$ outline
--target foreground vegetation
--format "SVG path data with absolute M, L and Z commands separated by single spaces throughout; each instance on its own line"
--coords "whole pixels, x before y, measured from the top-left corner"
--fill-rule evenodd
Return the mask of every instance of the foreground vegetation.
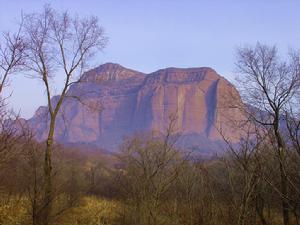
M 235 152 L 233 148 L 228 150 L 224 156 L 205 159 L 194 153 L 176 149 L 174 145 L 177 139 L 174 135 L 166 135 L 162 138 L 158 138 L 155 134 L 131 137 L 125 141 L 119 154 L 111 155 L 97 151 L 88 150 L 84 151 L 56 146 L 53 157 L 54 171 L 53 177 L 54 185 L 52 212 L 49 223 L 56 225 L 91 225 L 125 224 L 132 225 L 181 225 L 185 224 L 189 225 L 208 224 L 214 225 L 243 224 L 282 224 L 281 210 L 280 171 L 277 165 L 277 159 L 270 145 L 254 145 L 250 139 L 244 142 L 239 152 Z M 22 139 L 13 150 L 17 152 L 9 157 L 1 169 L 0 224 L 10 225 L 21 224 L 34 224 L 43 205 L 43 183 L 42 162 L 43 152 L 39 150 L 43 145 Z M 300 183 L 300 155 L 292 149 L 287 157 L 287 164 L 286 173 L 290 183 L 288 199 L 289 204 L 290 224 L 299 224 L 299 208 L 300 196 L 298 190 Z

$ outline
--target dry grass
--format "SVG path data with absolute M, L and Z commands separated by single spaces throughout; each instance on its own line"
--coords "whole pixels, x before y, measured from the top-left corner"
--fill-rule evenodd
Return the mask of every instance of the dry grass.
M 65 212 L 57 221 L 54 225 L 110 225 L 115 223 L 118 219 L 119 215 L 118 213 L 120 209 L 118 202 L 114 201 L 101 199 L 94 197 L 83 197 L 80 201 L 78 206 L 71 209 Z
M 28 213 L 27 207 L 29 203 L 27 199 L 14 197 L 15 198 L 10 198 L 9 200 L 5 198 L 1 198 L 2 200 L 0 204 L 0 225 L 25 225 L 27 220 L 28 221 L 30 217 Z
M 54 225 L 109 225 L 116 224 L 119 217 L 120 203 L 113 201 L 101 199 L 94 197 L 83 197 L 79 202 L 77 206 L 67 210 L 65 212 L 55 219 Z M 31 224 L 30 217 L 29 208 L 30 202 L 25 198 L 12 198 L 7 201 L 1 201 L 0 206 L 0 225 L 27 225 Z

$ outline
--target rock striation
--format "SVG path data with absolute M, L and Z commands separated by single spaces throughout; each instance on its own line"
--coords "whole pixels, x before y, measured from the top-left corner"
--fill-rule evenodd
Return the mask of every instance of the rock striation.
M 166 68 L 147 74 L 125 68 L 117 64 L 107 63 L 85 73 L 81 83 L 72 85 L 68 92 L 68 97 L 64 102 L 58 119 L 55 139 L 60 142 L 72 144 L 91 144 L 110 151 L 116 151 L 122 142 L 123 138 L 141 132 L 155 131 L 164 132 L 170 122 L 170 115 L 176 116 L 176 131 L 182 133 L 179 144 L 187 148 L 196 148 L 202 150 L 217 151 L 218 144 L 223 142 L 220 130 L 233 140 L 238 140 L 239 135 L 230 125 L 231 121 L 244 119 L 242 113 L 233 107 L 229 107 L 229 96 L 236 101 L 241 101 L 240 96 L 232 84 L 209 67 L 191 68 Z M 42 105 L 28 122 L 35 130 L 38 139 L 42 140 L 46 138 L 48 122 L 47 108 Z M 76 100 L 80 96 L 80 101 Z M 55 101 L 55 97 L 51 100 Z

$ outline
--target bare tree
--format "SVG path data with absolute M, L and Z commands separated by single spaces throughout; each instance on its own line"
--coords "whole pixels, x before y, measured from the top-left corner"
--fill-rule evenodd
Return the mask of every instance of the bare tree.
M 164 136 L 165 137 L 158 137 L 154 134 L 145 137 L 141 136 L 135 136 L 126 141 L 119 155 L 120 164 L 123 164 L 123 168 L 120 171 L 120 177 L 119 181 L 120 189 L 130 209 L 131 213 L 128 213 L 127 223 L 132 224 L 164 224 L 164 219 L 160 210 L 166 195 L 176 180 L 186 159 L 175 147 L 176 139 L 174 131 L 176 123 L 176 119 L 171 119 L 171 120 Z
M 8 126 L 7 120 L 17 119 L 17 116 L 13 112 L 9 112 L 6 108 L 6 101 L 7 96 L 3 96 L 3 91 L 5 86 L 9 85 L 9 78 L 11 74 L 21 71 L 24 68 L 26 56 L 26 43 L 22 35 L 23 23 L 23 18 L 19 24 L 17 32 L 11 33 L 13 32 L 3 32 L 0 38 L 0 115 L 1 125 L 0 130 L 3 139 L 6 134 L 6 138 L 8 138 L 9 133 L 16 132 L 14 128 Z M 0 142 L 2 143 L 8 143 L 7 142 Z M 10 130 L 8 133 L 8 128 Z
M 42 80 L 46 91 L 49 120 L 48 137 L 47 135 L 46 145 L 44 167 L 44 204 L 45 204 L 42 224 L 49 225 L 49 217 L 51 213 L 52 193 L 52 165 L 51 161 L 56 121 L 57 116 L 66 97 L 70 86 L 81 81 L 83 71 L 85 70 L 88 63 L 98 50 L 102 50 L 105 46 L 107 42 L 107 38 L 105 37 L 103 28 L 100 26 L 96 17 L 80 18 L 71 16 L 66 12 L 60 13 L 56 11 L 49 6 L 45 6 L 43 12 L 39 13 L 26 15 L 24 25 L 24 34 L 28 43 L 28 67 L 32 72 L 32 76 Z M 52 99 L 55 94 L 52 82 L 56 74 L 64 76 L 64 81 L 58 96 L 54 99 Z
M 20 118 L 15 113 L 7 109 L 7 99 L 9 95 L 3 93 L 5 87 L 9 85 L 9 79 L 12 74 L 21 71 L 24 67 L 26 56 L 26 44 L 22 35 L 23 23 L 22 19 L 16 32 L 3 32 L 0 38 L 0 166 L 2 170 L 2 167 L 15 157 L 18 153 L 17 149 L 20 144 L 20 140 L 23 136 L 22 131 L 18 131 L 15 125 L 20 122 L 17 120 Z M 17 121 L 13 126 L 12 121 Z
M 18 165 L 22 168 L 21 172 L 23 182 L 21 182 L 22 186 L 25 190 L 25 193 L 30 202 L 28 212 L 29 210 L 32 225 L 38 225 L 38 224 L 42 207 L 42 199 L 43 195 L 42 188 L 42 183 L 43 173 L 41 169 L 42 167 L 42 153 L 40 150 L 40 144 L 34 141 L 34 136 L 29 129 L 27 133 L 24 137 L 22 141 L 24 144 L 22 151 L 22 153 L 20 157 L 21 165 Z
M 19 118 L 11 115 L 7 115 L 2 113 L 0 115 L 0 167 L 16 156 L 17 153 L 16 148 L 19 144 L 20 139 L 23 137 L 23 133 L 18 130 L 17 127 L 12 125 L 11 120 L 14 120 Z
M 255 130 L 251 123 L 248 123 L 243 129 L 244 137 L 240 141 L 238 145 L 232 143 L 227 139 L 223 136 L 229 150 L 229 160 L 225 160 L 226 167 L 228 172 L 228 178 L 229 182 L 234 205 L 238 215 L 237 222 L 238 225 L 245 225 L 247 217 L 249 213 L 249 207 L 252 200 L 256 194 L 255 192 L 258 185 L 261 181 L 261 176 L 262 170 L 260 152 L 262 151 L 264 142 L 263 134 L 259 130 Z M 239 178 L 239 185 L 233 182 L 233 178 L 234 174 L 231 173 L 238 173 Z M 266 223 L 263 212 L 258 211 L 260 217 L 263 224 L 267 224 Z M 240 195 L 236 193 L 241 193 Z
M 293 195 L 289 197 L 292 206 L 291 210 L 296 220 L 298 225 L 300 222 L 300 216 L 298 211 L 300 210 L 300 176 L 299 172 L 300 158 L 300 119 L 299 108 L 300 110 L 299 103 L 299 98 L 297 95 L 297 101 L 292 104 L 286 112 L 285 117 L 285 122 L 287 125 L 288 141 L 289 139 L 288 145 L 289 149 L 288 160 L 289 169 L 288 178 L 289 183 L 293 191 Z
M 1 93 L 2 95 L 3 89 L 8 83 L 10 74 L 11 74 L 20 70 L 24 65 L 26 56 L 25 52 L 26 48 L 26 45 L 24 39 L 22 35 L 23 22 L 21 22 L 18 28 L 18 31 L 14 33 L 8 32 L 3 33 L 2 36 L 2 42 L 0 42 L 0 95 Z
M 286 108 L 293 100 L 300 87 L 300 63 L 299 56 L 294 53 L 289 54 L 289 61 L 284 61 L 279 58 L 276 47 L 270 47 L 259 43 L 255 46 L 239 48 L 237 52 L 237 68 L 240 75 L 238 79 L 239 83 L 238 87 L 245 103 L 250 106 L 245 109 L 251 120 L 265 129 L 269 129 L 275 141 L 274 150 L 277 156 L 280 173 L 281 186 L 280 184 L 283 224 L 285 225 L 289 224 L 288 182 L 286 174 L 286 142 L 281 127 L 282 117 Z

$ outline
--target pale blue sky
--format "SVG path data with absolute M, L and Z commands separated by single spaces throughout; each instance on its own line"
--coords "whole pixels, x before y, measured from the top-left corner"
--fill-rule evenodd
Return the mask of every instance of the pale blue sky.
M 108 62 L 114 62 L 130 68 L 145 72 L 152 72 L 163 67 L 192 67 L 209 66 L 228 79 L 232 79 L 234 68 L 234 56 L 235 48 L 244 44 L 254 44 L 258 41 L 269 44 L 276 44 L 283 52 L 290 47 L 300 48 L 300 1 L 284 0 L 177 0 L 88 0 L 81 1 L 77 0 L 55 0 L 51 1 L 35 0 L 0 0 L 0 30 L 12 29 L 14 25 L 14 19 L 17 19 L 22 11 L 26 13 L 41 10 L 45 3 L 49 3 L 56 9 L 65 10 L 82 15 L 94 15 L 98 16 L 110 40 L 107 47 L 97 60 L 97 64 Z M 41 84 L 37 81 L 24 78 L 21 74 L 17 74 L 12 81 L 9 91 L 13 90 L 13 95 L 10 100 L 11 106 L 26 118 L 31 117 L 38 106 L 46 103 Z

